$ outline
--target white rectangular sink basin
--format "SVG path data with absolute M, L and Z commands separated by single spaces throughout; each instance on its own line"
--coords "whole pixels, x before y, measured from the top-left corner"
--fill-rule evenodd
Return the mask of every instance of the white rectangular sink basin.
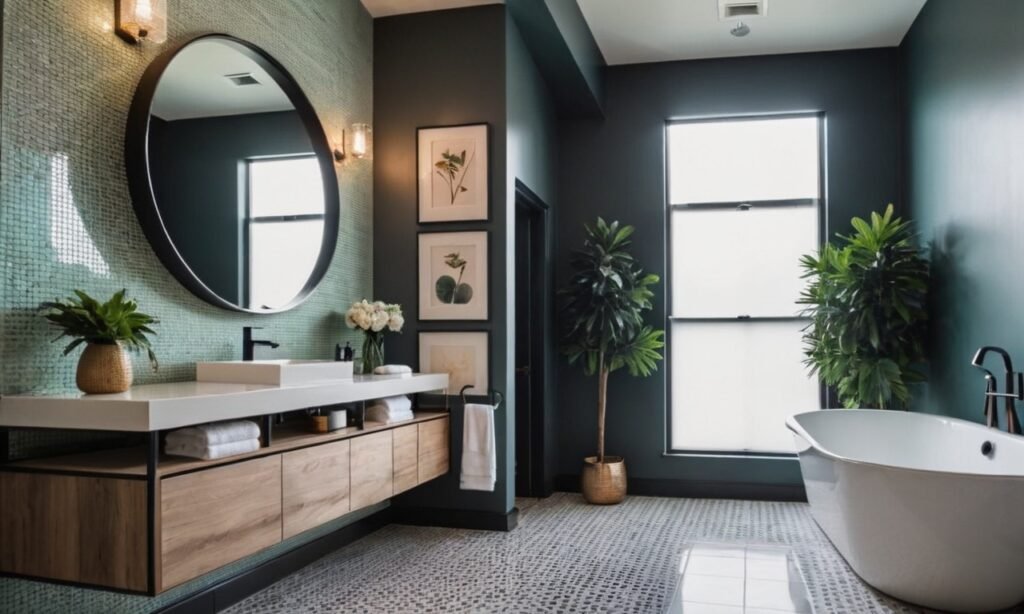
M 352 379 L 354 363 L 324 360 L 304 360 L 283 359 L 277 360 L 232 361 L 218 362 L 200 362 L 196 364 L 196 379 L 200 382 L 208 382 L 289 386 L 334 380 Z

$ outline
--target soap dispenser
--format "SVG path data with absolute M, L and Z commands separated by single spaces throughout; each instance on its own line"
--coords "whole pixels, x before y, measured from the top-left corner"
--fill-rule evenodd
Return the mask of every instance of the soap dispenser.
M 336 344 L 335 353 L 335 361 L 350 362 L 354 361 L 354 350 L 350 347 L 350 342 L 347 342 L 343 349 L 340 344 Z

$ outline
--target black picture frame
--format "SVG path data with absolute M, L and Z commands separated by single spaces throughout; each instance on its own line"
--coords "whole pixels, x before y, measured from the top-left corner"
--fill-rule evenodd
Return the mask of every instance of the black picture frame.
M 461 228 L 445 229 L 435 228 L 416 232 L 415 267 L 417 281 L 416 288 L 416 322 L 423 324 L 439 323 L 445 325 L 455 322 L 467 322 L 477 325 L 490 322 L 493 304 L 493 293 L 490 281 L 493 249 L 492 244 L 492 232 L 488 229 Z M 486 240 L 487 271 L 485 271 L 487 278 L 486 290 L 485 294 L 487 301 L 486 316 L 481 318 L 424 318 L 420 301 L 421 285 L 421 270 L 422 260 L 420 256 L 420 247 L 421 237 L 428 235 L 449 234 L 462 234 L 483 233 Z
M 417 126 L 416 131 L 416 199 L 417 221 L 421 225 L 444 224 L 470 222 L 486 223 L 491 221 L 491 213 L 493 198 L 493 192 L 490 168 L 490 162 L 492 155 L 492 125 L 488 122 L 470 122 L 461 124 L 441 125 L 433 125 Z M 485 147 L 488 163 L 483 174 L 487 182 L 486 199 L 484 217 L 477 217 L 446 220 L 424 220 L 422 215 L 421 202 L 422 192 L 420 170 L 421 159 L 420 154 L 421 139 L 424 131 L 472 127 L 485 127 Z

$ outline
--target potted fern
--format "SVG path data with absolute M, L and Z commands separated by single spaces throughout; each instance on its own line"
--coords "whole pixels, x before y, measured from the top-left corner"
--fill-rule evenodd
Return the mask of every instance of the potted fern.
M 95 394 L 124 392 L 131 386 L 133 378 L 131 363 L 125 350 L 134 352 L 145 350 L 154 369 L 159 365 L 147 335 L 155 334 L 151 327 L 158 322 L 153 317 L 138 311 L 137 302 L 125 297 L 126 291 L 122 289 L 102 304 L 81 290 L 74 290 L 75 296 L 42 304 L 47 311 L 44 317 L 62 332 L 54 341 L 67 337 L 71 339 L 62 352 L 65 356 L 84 343 L 86 347 L 79 360 L 76 375 L 76 384 L 84 393 Z
M 839 244 L 827 243 L 817 256 L 807 255 L 802 258 L 803 277 L 810 280 L 798 303 L 809 306 L 802 312 L 813 320 L 804 332 L 806 366 L 837 393 L 839 401 L 846 408 L 906 408 L 910 400 L 909 384 L 924 381 L 926 377 L 915 367 L 926 361 L 925 342 L 928 316 L 926 304 L 929 281 L 929 266 L 916 244 L 910 223 L 895 216 L 891 203 L 883 214 L 871 213 L 870 222 L 855 217 L 851 222 L 854 232 L 848 236 L 838 235 Z
M 625 497 L 627 488 L 624 458 L 605 455 L 605 424 L 608 380 L 611 373 L 625 367 L 632 376 L 648 376 L 657 369 L 657 363 L 662 357 L 658 350 L 664 347 L 664 331 L 655 329 L 645 323 L 644 314 L 652 308 L 650 287 L 659 281 L 658 276 L 645 273 L 628 250 L 634 227 L 613 222 L 609 224 L 599 217 L 594 227 L 586 226 L 586 238 L 582 249 L 574 253 L 571 262 L 572 276 L 568 285 L 560 293 L 564 299 L 563 314 L 566 330 L 563 348 L 571 364 L 581 364 L 587 376 L 597 375 L 598 391 L 597 422 L 598 430 L 597 455 L 583 459 L 582 492 L 589 503 L 612 504 L 621 502 Z

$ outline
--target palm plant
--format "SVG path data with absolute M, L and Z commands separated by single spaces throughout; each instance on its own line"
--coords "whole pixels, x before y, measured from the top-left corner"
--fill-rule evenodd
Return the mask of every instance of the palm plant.
M 625 367 L 632 376 L 648 376 L 657 369 L 657 363 L 662 357 L 658 350 L 664 347 L 664 331 L 655 329 L 644 322 L 644 313 L 652 308 L 650 287 L 660 281 L 657 275 L 645 274 L 628 250 L 634 227 L 613 222 L 609 224 L 599 217 L 594 227 L 586 226 L 586 238 L 582 249 L 574 253 L 570 263 L 573 273 L 568 286 L 561 291 L 564 301 L 563 313 L 567 327 L 563 348 L 571 364 L 581 363 L 587 375 L 598 374 L 598 462 L 603 464 L 605 455 L 605 422 L 609 373 Z
M 929 282 L 929 266 L 916 244 L 910 223 L 895 216 L 891 203 L 882 215 L 871 213 L 870 222 L 855 217 L 851 222 L 855 233 L 848 236 L 838 235 L 840 245 L 827 243 L 816 257 L 808 254 L 801 259 L 803 277 L 810 280 L 798 303 L 809 306 L 802 312 L 813 320 L 804 332 L 806 365 L 829 386 L 836 389 L 840 401 L 845 407 L 890 408 L 907 406 L 910 400 L 908 384 L 924 381 L 926 376 L 914 367 L 924 362 L 927 319 L 926 301 Z
M 54 341 L 67 337 L 72 338 L 62 352 L 66 356 L 83 343 L 106 345 L 120 345 L 132 352 L 145 350 L 154 369 L 159 365 L 147 335 L 156 334 L 150 327 L 158 321 L 147 314 L 139 312 L 136 301 L 125 298 L 126 292 L 123 288 L 102 304 L 81 290 L 74 290 L 75 296 L 62 300 L 42 303 L 42 307 L 50 311 L 43 316 L 55 327 L 60 329 L 61 333 Z

